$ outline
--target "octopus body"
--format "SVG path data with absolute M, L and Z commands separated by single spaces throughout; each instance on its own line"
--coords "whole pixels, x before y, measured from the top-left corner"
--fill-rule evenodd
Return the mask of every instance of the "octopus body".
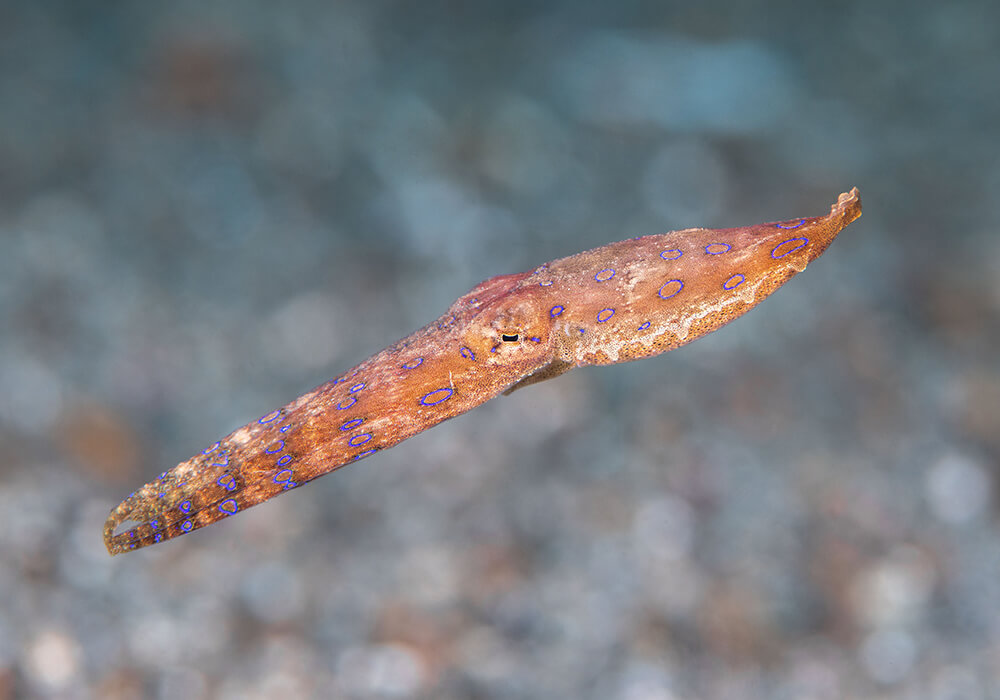
M 857 188 L 840 196 L 828 215 L 729 229 L 691 229 L 624 240 L 544 264 L 530 272 L 492 277 L 458 299 L 440 318 L 303 396 L 241 428 L 137 490 L 111 512 L 103 532 L 109 553 L 116 554 L 170 539 L 228 517 L 342 466 L 372 455 L 499 395 L 561 374 L 574 367 L 618 363 L 652 356 L 678 347 L 716 329 L 751 309 L 822 253 L 844 227 L 861 215 Z

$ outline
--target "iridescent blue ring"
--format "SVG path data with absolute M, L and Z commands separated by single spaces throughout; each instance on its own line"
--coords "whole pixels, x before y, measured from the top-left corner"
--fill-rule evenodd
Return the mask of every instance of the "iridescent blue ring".
M 237 486 L 235 478 L 232 474 L 225 474 L 217 479 L 217 484 L 224 488 L 226 491 L 230 491 L 234 490 Z M 227 478 L 229 480 L 227 484 L 226 482 Z
M 613 316 L 616 310 L 612 308 L 605 308 L 600 311 L 597 317 L 597 322 L 601 323 L 605 322 Z
M 179 504 L 179 510 L 186 514 L 191 512 L 192 506 L 192 502 L 189 500 L 185 500 Z
M 336 407 L 339 410 L 344 410 L 354 405 L 357 401 L 357 397 L 353 396 L 350 396 L 340 402 Z
M 615 270 L 611 268 L 605 268 L 596 273 L 594 277 L 595 281 L 602 282 L 607 281 L 614 277 L 615 273 Z
M 361 433 L 350 438 L 348 444 L 352 446 L 359 446 L 366 443 L 372 439 L 372 434 L 368 433 Z
M 723 288 L 728 291 L 733 289 L 742 284 L 746 280 L 743 274 L 738 273 L 733 275 L 723 283 Z
M 362 389 L 366 386 L 364 382 L 362 382 L 354 385 L 349 389 L 349 393 L 354 393 L 361 390 Z
M 550 317 L 557 317 L 563 313 L 565 307 L 561 305 L 555 305 L 550 310 Z
M 450 398 L 453 394 L 453 388 L 445 387 L 429 392 L 420 399 L 420 403 L 425 406 L 433 406 Z
M 644 330 L 648 328 L 651 325 L 649 321 L 646 321 L 638 327 L 638 330 Z
M 665 260 L 674 260 L 678 259 L 683 256 L 683 252 L 679 249 L 666 249 L 660 253 L 660 257 Z
M 218 507 L 219 511 L 228 514 L 232 514 L 236 513 L 238 509 L 238 505 L 235 499 L 231 498 L 221 502 Z
M 182 531 L 187 532 L 191 531 L 193 528 L 192 522 L 188 520 L 181 523 L 180 528 Z
M 260 424 L 264 424 L 269 423 L 276 419 L 280 415 L 281 411 L 280 410 L 276 410 L 272 412 L 261 417 L 258 421 Z
M 292 455 L 285 454 L 281 458 L 277 460 L 276 464 L 279 466 L 284 466 L 290 463 L 293 459 Z
M 727 243 L 712 243 L 705 246 L 705 253 L 711 255 L 716 255 L 725 253 L 730 251 L 732 246 Z M 722 250 L 715 250 L 714 247 L 722 247 Z
M 796 237 L 794 238 L 790 238 L 777 245 L 771 252 L 771 257 L 774 259 L 779 259 L 799 250 L 808 244 L 808 238 L 802 237 Z M 775 254 L 787 243 L 799 242 L 798 244 L 779 254 Z
M 464 358 L 472 360 L 475 360 L 475 355 L 473 351 L 468 347 L 462 346 L 460 349 L 460 355 Z
M 423 363 L 423 357 L 419 357 L 414 360 L 403 364 L 402 367 L 405 369 L 414 369 L 418 367 Z
M 800 228 L 805 223 L 806 219 L 802 217 L 796 224 L 787 226 L 780 223 L 776 223 L 775 227 L 787 230 Z
M 365 451 L 358 454 L 353 458 L 355 461 L 375 453 L 378 450 L 374 448 Z
M 665 300 L 671 298 L 677 294 L 683 289 L 684 285 L 683 281 L 676 279 L 672 279 L 665 283 L 658 291 L 658 295 L 660 298 Z M 676 284 L 678 285 L 676 290 L 673 291 L 668 294 L 664 295 L 664 291 L 669 285 Z
M 346 421 L 339 429 L 343 431 L 348 431 L 353 429 L 358 426 L 362 423 L 364 419 L 360 418 L 356 418 Z
M 269 454 L 275 454 L 283 450 L 285 446 L 284 440 L 280 440 L 273 444 L 278 445 L 276 449 L 265 448 L 265 452 Z

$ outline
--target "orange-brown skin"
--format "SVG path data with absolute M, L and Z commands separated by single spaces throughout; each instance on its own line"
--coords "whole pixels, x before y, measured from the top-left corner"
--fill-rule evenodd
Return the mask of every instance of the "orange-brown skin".
M 555 376 L 577 366 L 623 362 L 669 351 L 716 329 L 752 308 L 822 253 L 842 229 L 862 213 L 858 189 L 841 195 L 828 216 L 720 230 L 692 229 L 620 241 L 542 265 L 531 272 L 493 277 L 459 298 L 442 317 L 284 407 L 245 426 L 141 488 L 111 512 L 104 529 L 105 544 L 112 555 L 181 535 L 241 511 L 348 463 L 375 453 L 503 393 Z

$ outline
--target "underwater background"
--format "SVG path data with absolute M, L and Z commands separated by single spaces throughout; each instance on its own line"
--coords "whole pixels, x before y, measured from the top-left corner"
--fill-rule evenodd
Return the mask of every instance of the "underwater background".
M 1000 181 L 1000 4 L 979 2 L 506 2 L 502 3 L 224 0 L 141 3 L 45 1 L 0 6 L 0 698 L 596 698 L 618 700 L 913 698 L 959 700 L 1000 697 Z M 582 369 L 489 403 L 389 450 L 201 532 L 112 559 L 100 539 L 107 512 L 133 490 L 240 426 L 291 400 L 435 318 L 478 281 L 632 236 L 694 226 L 727 227 L 820 214 L 849 187 L 859 186 L 865 211 L 809 269 L 744 318 L 676 352 L 625 365 Z

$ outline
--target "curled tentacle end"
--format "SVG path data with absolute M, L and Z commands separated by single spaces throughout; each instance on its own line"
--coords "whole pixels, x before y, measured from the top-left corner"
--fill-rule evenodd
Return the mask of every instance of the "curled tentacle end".
M 158 541 L 152 533 L 144 538 L 142 525 L 152 519 L 143 514 L 149 511 L 148 506 L 144 506 L 147 486 L 134 493 L 111 511 L 104 525 L 103 534 L 105 544 L 110 554 L 115 555 L 152 544 Z

